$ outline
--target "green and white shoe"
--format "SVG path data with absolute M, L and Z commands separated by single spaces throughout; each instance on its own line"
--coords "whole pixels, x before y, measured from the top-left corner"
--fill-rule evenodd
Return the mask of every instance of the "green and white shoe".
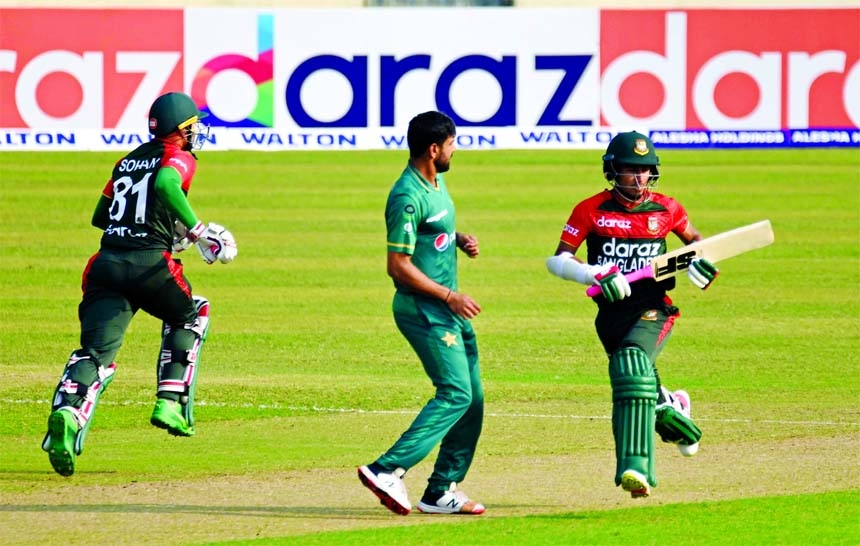
M 60 409 L 51 413 L 48 419 L 48 433 L 42 447 L 48 454 L 50 463 L 55 471 L 59 474 L 67 477 L 73 475 L 75 468 L 75 462 L 76 454 L 74 448 L 75 439 L 78 431 L 78 426 L 74 417 L 71 412 Z
M 176 436 L 190 437 L 194 435 L 195 431 L 193 426 L 189 426 L 183 414 L 183 409 L 181 404 L 172 400 L 162 399 L 158 399 L 156 403 L 150 419 L 152 425 L 162 429 L 166 429 L 169 434 Z

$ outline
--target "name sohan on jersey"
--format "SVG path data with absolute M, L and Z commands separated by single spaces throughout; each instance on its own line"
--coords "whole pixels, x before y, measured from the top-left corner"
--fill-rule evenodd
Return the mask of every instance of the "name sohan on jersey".
M 161 159 L 160 157 L 154 157 L 154 158 L 138 160 L 132 159 L 123 159 L 118 166 L 118 172 L 130 172 L 142 169 L 146 169 L 148 170 L 156 167 L 160 163 Z

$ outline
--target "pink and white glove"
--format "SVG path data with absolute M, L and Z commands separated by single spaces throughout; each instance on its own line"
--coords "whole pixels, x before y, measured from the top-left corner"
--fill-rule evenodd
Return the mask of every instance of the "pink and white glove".
M 206 227 L 204 232 L 197 241 L 196 245 L 204 261 L 209 264 L 213 264 L 216 260 L 226 264 L 232 262 L 236 257 L 238 253 L 237 243 L 232 233 L 223 226 L 210 222 Z

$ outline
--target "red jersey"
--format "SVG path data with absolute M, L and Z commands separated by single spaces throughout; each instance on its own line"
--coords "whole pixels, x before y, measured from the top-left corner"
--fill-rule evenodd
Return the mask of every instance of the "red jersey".
M 577 250 L 585 241 L 587 248 L 587 263 L 600 265 L 612 262 L 625 274 L 648 265 L 651 259 L 667 251 L 666 237 L 670 232 L 680 236 L 688 226 L 687 213 L 680 203 L 673 198 L 657 193 L 652 193 L 650 200 L 631 209 L 626 208 L 613 197 L 612 191 L 607 189 L 583 201 L 576 205 L 563 229 L 561 240 Z M 669 279 L 658 284 L 651 280 L 638 281 L 632 285 L 633 290 L 632 297 L 634 301 L 655 296 L 662 297 L 666 290 L 674 288 L 674 279 Z

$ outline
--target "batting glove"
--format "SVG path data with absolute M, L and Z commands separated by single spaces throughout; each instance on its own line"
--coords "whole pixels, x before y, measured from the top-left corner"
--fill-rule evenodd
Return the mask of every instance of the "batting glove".
M 704 258 L 695 258 L 690 263 L 687 272 L 687 276 L 694 285 L 703 290 L 707 289 L 713 282 L 719 274 L 718 268 L 711 262 Z
M 198 240 L 196 245 L 201 256 L 206 263 L 212 264 L 217 260 L 224 264 L 232 262 L 238 254 L 236 241 L 232 233 L 223 226 L 215 223 L 209 223 L 201 237 Z
M 629 283 L 616 265 L 613 264 L 603 272 L 599 273 L 594 276 L 595 281 L 600 287 L 603 295 L 609 303 L 613 303 L 621 300 L 631 295 L 631 288 Z
M 192 243 L 196 242 L 207 230 L 207 226 L 200 221 L 194 226 L 188 229 L 185 235 L 189 240 Z

